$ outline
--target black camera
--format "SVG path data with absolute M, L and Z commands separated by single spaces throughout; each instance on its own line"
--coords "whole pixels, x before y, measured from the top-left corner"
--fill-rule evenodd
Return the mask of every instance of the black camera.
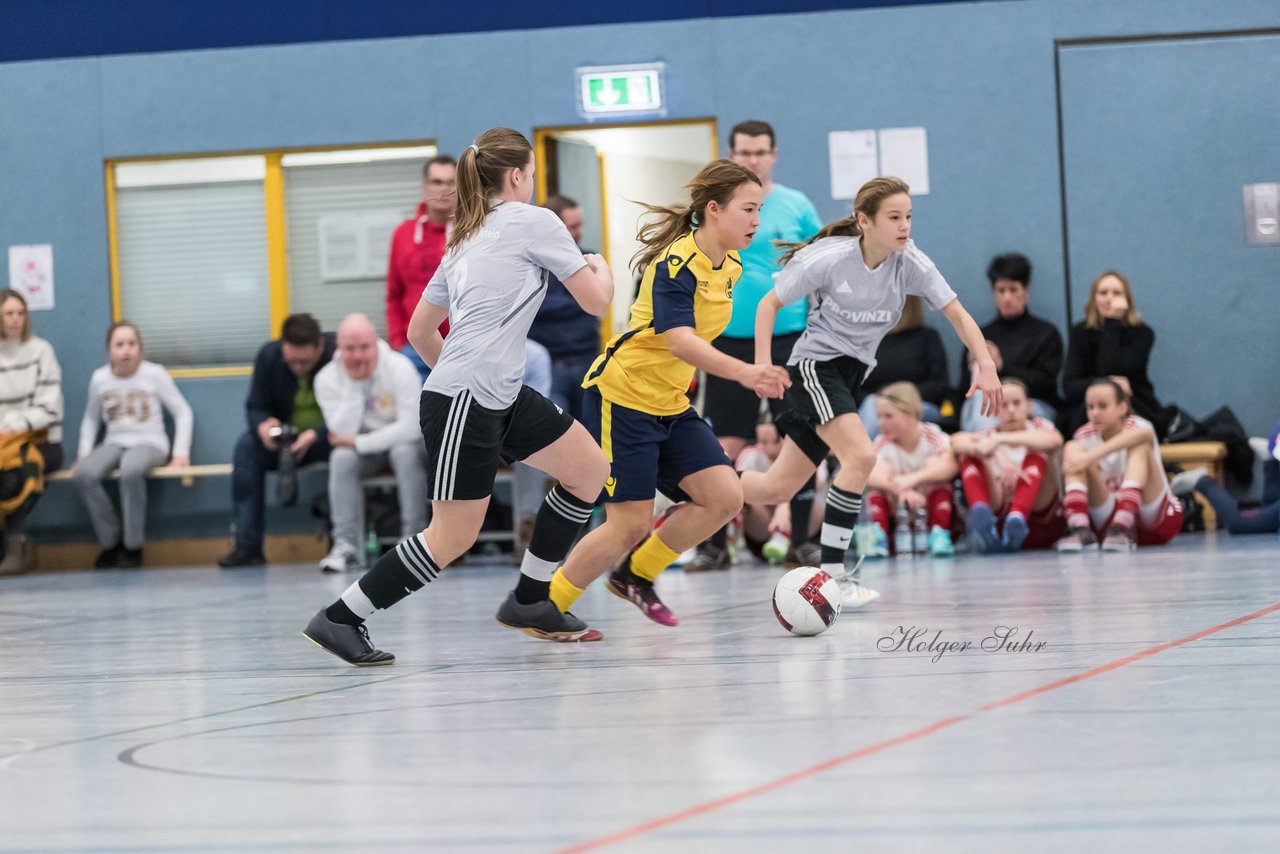
M 284 424 L 269 428 L 268 435 L 278 443 L 278 468 L 277 491 L 279 503 L 284 506 L 296 505 L 298 491 L 296 463 L 291 447 L 299 432 L 296 427 L 290 424 Z

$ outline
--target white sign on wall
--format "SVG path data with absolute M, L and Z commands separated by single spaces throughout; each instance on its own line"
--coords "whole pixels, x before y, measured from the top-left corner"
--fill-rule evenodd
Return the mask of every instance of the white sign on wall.
M 898 177 L 908 183 L 912 196 L 927 195 L 930 189 L 929 180 L 926 130 L 922 127 L 909 127 L 874 130 L 834 131 L 828 133 L 831 192 L 833 199 L 853 199 L 863 184 L 875 177 L 883 175 Z
M 382 278 L 386 273 L 391 237 L 396 228 L 405 218 L 404 212 L 399 210 L 375 210 L 354 212 L 321 217 L 318 222 L 321 276 L 322 282 L 345 281 Z
M 52 310 L 54 306 L 54 287 L 52 247 L 48 243 L 39 245 L 17 245 L 9 247 L 9 287 L 22 293 L 26 298 L 30 310 Z

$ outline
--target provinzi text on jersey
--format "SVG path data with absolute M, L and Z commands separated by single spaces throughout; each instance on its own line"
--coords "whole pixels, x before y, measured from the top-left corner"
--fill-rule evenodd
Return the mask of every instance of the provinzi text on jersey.
M 1024 638 L 1018 640 L 1019 627 L 998 626 L 993 629 L 992 633 L 979 642 L 944 639 L 943 630 L 937 630 L 930 634 L 928 627 L 909 627 L 899 626 L 889 634 L 879 639 L 876 645 L 880 652 L 932 653 L 932 661 L 936 663 L 947 653 L 959 653 L 976 649 L 986 653 L 1019 653 L 1040 652 L 1048 646 L 1046 641 L 1033 641 L 1034 630 L 1029 630 Z

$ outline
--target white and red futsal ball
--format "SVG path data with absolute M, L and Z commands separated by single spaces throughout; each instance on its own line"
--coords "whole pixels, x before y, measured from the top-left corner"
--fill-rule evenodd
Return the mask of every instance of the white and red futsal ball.
M 788 631 L 795 635 L 808 636 L 820 634 L 832 625 L 842 610 L 842 595 L 837 583 L 829 573 L 816 567 L 800 567 L 786 573 L 776 585 L 773 596 L 773 608 L 779 622 Z

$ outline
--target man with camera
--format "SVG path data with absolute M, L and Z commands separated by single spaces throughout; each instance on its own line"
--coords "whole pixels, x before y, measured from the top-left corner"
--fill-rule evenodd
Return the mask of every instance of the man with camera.
M 327 426 L 330 445 L 329 494 L 333 541 L 331 552 L 319 564 L 323 572 L 344 572 L 362 567 L 359 545 L 366 532 L 359 530 L 360 508 L 364 499 L 359 479 L 390 469 L 395 475 L 400 511 L 400 538 L 410 537 L 426 528 L 427 489 L 426 454 L 419 423 L 419 403 L 422 391 L 418 371 L 410 360 L 379 339 L 371 319 L 358 313 L 345 317 L 338 328 L 336 357 L 316 375 L 316 395 Z
M 233 457 L 232 492 L 235 546 L 232 551 L 217 562 L 225 569 L 265 564 L 263 552 L 266 472 L 280 469 L 279 487 L 281 502 L 287 504 L 296 499 L 295 467 L 329 459 L 331 448 L 328 432 L 315 392 L 315 376 L 332 358 L 336 347 L 333 333 L 323 334 L 317 321 L 309 314 L 295 314 L 285 318 L 280 339 L 266 343 L 258 352 L 245 406 L 249 430 L 236 442 Z

